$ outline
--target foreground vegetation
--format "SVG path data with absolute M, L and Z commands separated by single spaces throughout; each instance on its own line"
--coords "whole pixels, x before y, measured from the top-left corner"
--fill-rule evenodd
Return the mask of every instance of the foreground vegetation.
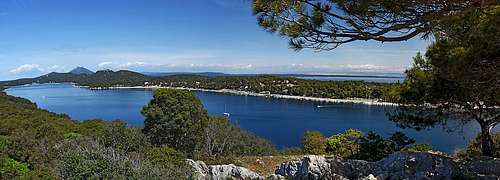
M 183 179 L 191 176 L 191 170 L 185 163 L 186 158 L 202 160 L 210 164 L 225 164 L 232 163 L 244 166 L 263 174 L 270 174 L 276 165 L 285 161 L 299 159 L 300 155 L 308 154 L 329 155 L 375 161 L 383 158 L 396 151 L 426 151 L 432 148 L 427 144 L 415 144 L 415 141 L 398 132 L 387 138 L 382 137 L 372 132 L 366 134 L 356 130 L 351 130 L 325 138 L 320 132 L 310 131 L 304 134 L 303 147 L 278 150 L 269 142 L 239 128 L 226 118 L 209 116 L 197 98 L 187 91 L 168 89 L 157 90 L 153 99 L 142 111 L 146 119 L 144 128 L 130 126 L 118 120 L 110 122 L 101 120 L 73 121 L 68 116 L 55 114 L 39 108 L 34 104 L 25 99 L 10 96 L 0 92 L 0 178 L 5 179 L 21 178 L 36 179 L 145 179 Z M 460 158 L 477 158 L 481 148 L 475 140 L 466 151 L 461 152 Z
M 177 121 L 177 124 L 172 124 L 171 130 L 159 135 L 152 135 L 142 128 L 129 126 L 120 121 L 107 122 L 100 120 L 90 120 L 79 122 L 71 120 L 68 116 L 56 114 L 38 108 L 32 103 L 25 99 L 9 96 L 2 92 L 0 96 L 0 163 L 0 178 L 5 179 L 19 178 L 68 179 L 87 179 L 91 178 L 104 179 L 176 179 L 188 177 L 190 171 L 184 163 L 185 158 L 194 158 L 214 163 L 220 163 L 217 161 L 234 161 L 234 157 L 244 155 L 272 155 L 277 152 L 272 145 L 266 141 L 240 129 L 225 118 L 217 117 L 209 117 L 203 109 L 201 118 L 205 121 L 199 130 L 200 134 L 188 134 L 196 138 L 191 140 L 192 147 L 185 144 L 177 146 L 167 141 L 163 142 L 152 141 L 149 139 L 166 139 L 169 135 L 176 134 L 174 129 L 190 129 L 189 124 L 183 124 L 183 120 Z M 179 93 L 185 96 L 195 96 L 188 92 L 180 91 L 168 91 L 172 93 Z M 175 116 L 179 117 L 183 114 L 191 114 L 178 108 Z M 201 137 L 201 133 L 208 134 L 211 139 Z M 158 98 L 163 95 L 160 91 Z M 162 126 L 160 121 L 157 125 Z

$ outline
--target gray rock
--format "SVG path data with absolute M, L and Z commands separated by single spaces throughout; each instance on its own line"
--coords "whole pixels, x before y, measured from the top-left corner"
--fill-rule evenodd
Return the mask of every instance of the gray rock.
M 372 174 L 369 175 L 360 179 L 361 180 L 377 180 L 379 179 Z
M 221 180 L 232 179 L 259 180 L 263 180 L 264 178 L 258 174 L 246 168 L 237 166 L 233 164 L 225 165 L 215 165 L 207 166 L 204 162 L 200 161 L 195 161 L 188 158 L 187 162 L 192 168 L 193 173 L 193 177 L 190 177 L 190 179 L 205 180 Z
M 206 179 L 208 176 L 208 172 L 209 170 L 206 164 L 202 161 L 195 161 L 191 159 L 187 159 L 186 161 L 188 165 L 190 165 L 192 169 L 192 173 L 193 179 L 200 179 L 198 180 Z
M 293 161 L 285 162 L 278 166 L 274 174 L 265 179 L 276 180 L 295 179 L 300 180 L 313 179 L 342 180 L 354 179 L 369 180 L 391 180 L 402 179 L 415 180 L 426 179 L 430 180 L 439 179 L 454 179 L 458 178 L 473 179 L 498 180 L 500 176 L 500 159 L 490 158 L 483 158 L 479 160 L 469 161 L 454 161 L 453 159 L 442 154 L 427 152 L 397 152 L 388 157 L 376 162 L 369 162 L 361 160 L 347 160 L 335 157 L 315 156 L 304 156 L 301 161 Z M 226 165 L 217 165 L 207 166 L 203 161 L 186 160 L 193 169 L 194 176 L 189 179 L 205 180 L 246 179 L 254 179 L 263 180 L 264 178 L 256 173 L 243 167 L 236 166 L 232 164 Z
M 481 159 L 472 161 L 463 162 L 461 163 L 461 167 L 462 175 L 476 179 L 495 180 L 500 179 L 500 159 L 496 158 L 486 157 L 482 157 Z
M 373 170 L 373 174 L 378 174 L 382 176 L 387 177 L 390 179 L 452 179 L 453 174 L 453 170 L 455 166 L 451 158 L 439 155 L 423 152 L 416 152 L 412 153 L 406 152 L 396 152 L 388 157 L 376 162 L 375 170 Z
M 340 180 L 347 179 L 358 179 L 362 177 L 367 176 L 367 172 L 371 169 L 373 163 L 357 160 L 349 160 L 345 161 L 339 158 L 334 158 L 336 157 L 326 159 L 325 157 L 321 156 L 316 156 L 312 155 L 310 156 L 306 156 L 300 161 L 294 161 L 286 162 L 280 165 L 275 172 L 276 174 L 284 176 L 289 179 L 336 179 Z
M 270 176 L 265 179 L 267 180 L 285 180 L 287 179 L 283 176 L 275 174 L 274 174 L 270 175 Z
M 461 176 L 474 179 L 497 179 L 500 175 L 500 159 L 493 159 L 493 158 L 467 162 L 461 162 L 455 161 L 450 157 L 440 154 L 425 152 L 397 152 L 388 157 L 376 162 L 370 162 L 359 160 L 346 160 L 334 157 L 325 158 L 324 156 L 306 156 L 300 161 L 292 161 L 283 163 L 276 169 L 275 173 L 282 176 L 286 179 L 358 179 L 373 180 L 377 179 L 382 180 L 411 179 L 430 179 L 453 179 Z

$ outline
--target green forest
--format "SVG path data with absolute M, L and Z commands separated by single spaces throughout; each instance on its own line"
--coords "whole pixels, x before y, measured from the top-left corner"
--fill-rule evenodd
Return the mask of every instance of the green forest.
M 228 89 L 258 93 L 263 92 L 268 92 L 274 94 L 327 98 L 343 99 L 350 98 L 359 98 L 374 99 L 389 102 L 396 102 L 400 101 L 399 92 L 401 84 L 391 83 L 375 83 L 360 81 L 331 81 L 307 80 L 290 77 L 282 77 L 266 75 L 256 76 L 229 76 L 213 77 L 194 75 L 177 75 L 158 77 L 147 76 L 139 73 L 123 70 L 119 71 L 103 70 L 90 75 L 77 75 L 69 73 L 52 73 L 35 78 L 0 82 L 0 85 L 7 86 L 14 86 L 35 83 L 75 83 L 80 86 L 99 87 L 104 88 L 108 87 L 133 86 L 151 86 L 174 87 L 195 88 L 215 90 Z

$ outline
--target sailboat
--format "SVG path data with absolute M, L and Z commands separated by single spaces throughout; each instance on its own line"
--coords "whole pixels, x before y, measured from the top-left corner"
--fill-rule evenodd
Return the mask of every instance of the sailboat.
M 226 104 L 225 106 L 225 109 L 223 115 L 224 115 L 228 117 L 231 115 L 229 114 L 231 113 L 227 112 Z

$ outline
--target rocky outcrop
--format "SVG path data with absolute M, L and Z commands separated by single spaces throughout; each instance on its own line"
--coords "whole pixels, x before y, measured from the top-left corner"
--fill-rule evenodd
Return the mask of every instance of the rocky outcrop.
M 496 158 L 486 157 L 484 157 L 478 160 L 463 162 L 460 165 L 460 172 L 461 170 L 463 176 L 471 178 L 480 179 L 489 179 L 496 180 L 500 179 L 500 159 Z
M 274 174 L 265 178 L 246 168 L 233 165 L 216 165 L 208 166 L 202 161 L 187 160 L 194 172 L 194 178 L 189 179 L 210 180 L 241 179 L 254 179 L 283 180 L 287 179 L 306 180 L 310 179 L 314 180 L 318 179 L 331 180 L 347 180 L 351 179 L 362 180 L 397 180 L 402 179 L 415 180 L 425 179 L 429 180 L 438 179 L 475 179 L 496 180 L 500 179 L 500 159 L 490 158 L 484 158 L 479 160 L 469 161 L 458 161 L 454 160 L 450 157 L 437 153 L 423 152 L 397 152 L 379 161 L 371 162 L 360 160 L 347 160 L 335 157 L 315 156 L 305 156 L 302 160 L 285 162 L 278 166 Z
M 346 160 L 334 157 L 326 158 L 322 156 L 306 156 L 300 161 L 294 161 L 282 163 L 276 170 L 276 177 L 282 177 L 282 179 L 330 179 L 334 180 L 355 179 L 377 180 L 386 179 L 392 180 L 401 179 L 455 179 L 461 177 L 476 179 L 498 179 L 500 176 L 500 160 L 492 158 L 475 161 L 465 162 L 453 161 L 453 159 L 442 155 L 424 152 L 417 152 L 413 153 L 407 152 L 397 152 L 388 157 L 376 162 L 370 162 L 359 160 Z
M 192 167 L 193 171 L 193 177 L 189 179 L 208 180 L 221 180 L 232 179 L 259 180 L 263 180 L 264 178 L 258 174 L 246 168 L 237 166 L 233 164 L 225 165 L 215 165 L 207 166 L 204 162 L 200 161 L 196 161 L 188 159 L 187 162 Z

